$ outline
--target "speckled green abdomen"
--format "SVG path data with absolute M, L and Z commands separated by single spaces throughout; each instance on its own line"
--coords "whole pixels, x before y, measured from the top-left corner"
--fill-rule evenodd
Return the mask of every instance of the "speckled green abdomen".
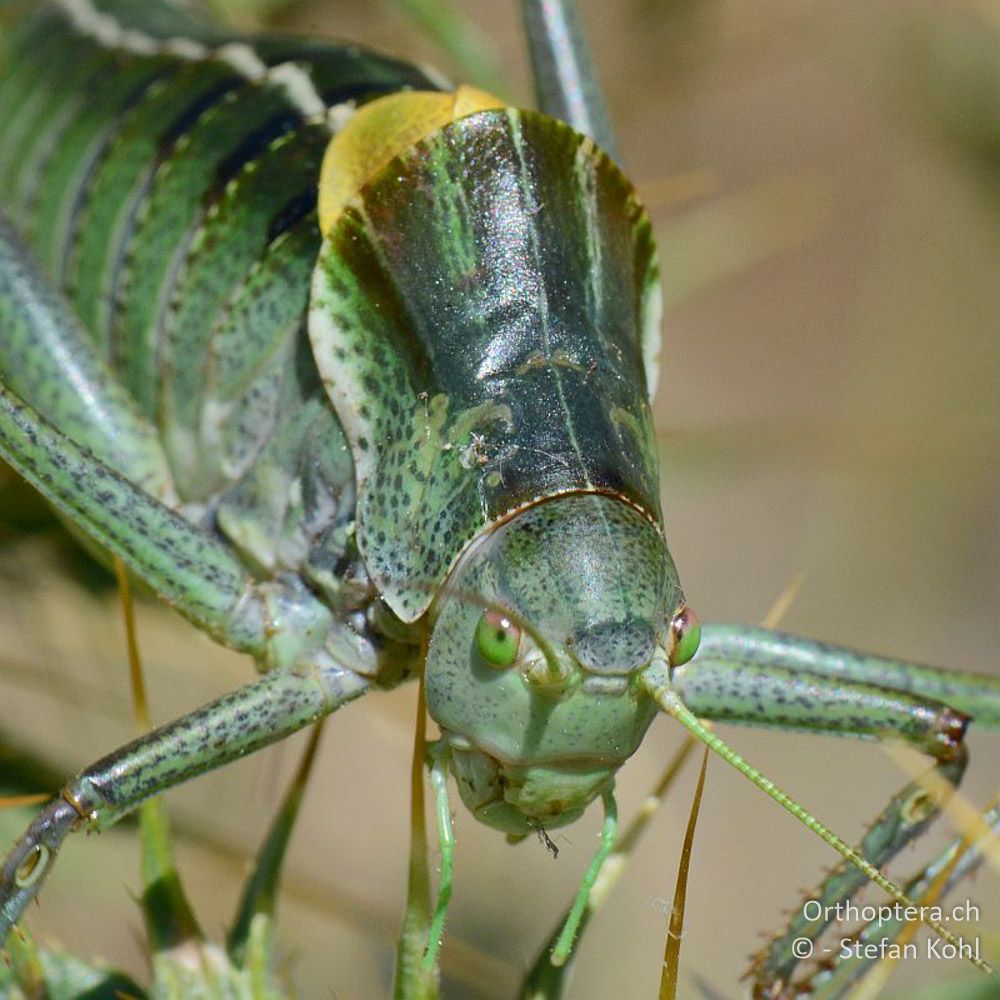
M 352 557 L 347 535 L 354 511 L 353 467 L 340 424 L 319 383 L 303 331 L 310 279 L 320 243 L 315 210 L 320 161 L 332 134 L 361 102 L 401 87 L 434 87 L 422 71 L 355 47 L 313 43 L 297 38 L 229 39 L 177 8 L 158 4 L 99 4 L 100 12 L 120 15 L 128 36 L 97 38 L 92 24 L 75 24 L 73 3 L 28 12 L 4 39 L 0 85 L 0 200 L 71 301 L 141 409 L 157 426 L 188 516 L 216 525 L 259 573 L 298 572 L 333 597 Z

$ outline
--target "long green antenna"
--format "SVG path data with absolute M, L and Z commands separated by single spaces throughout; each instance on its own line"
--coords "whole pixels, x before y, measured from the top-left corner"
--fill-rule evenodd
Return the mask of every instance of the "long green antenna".
M 685 706 L 677 692 L 671 687 L 668 667 L 663 661 L 655 660 L 645 673 L 646 688 L 662 710 L 673 717 L 709 748 L 750 780 L 882 889 L 901 906 L 916 908 L 916 904 L 892 881 L 790 796 L 751 765 L 723 740 L 708 728 Z M 923 914 L 922 922 L 948 943 L 959 949 L 960 939 L 937 921 Z M 970 957 L 969 961 L 983 972 L 991 974 L 995 971 L 988 963 L 975 957 Z

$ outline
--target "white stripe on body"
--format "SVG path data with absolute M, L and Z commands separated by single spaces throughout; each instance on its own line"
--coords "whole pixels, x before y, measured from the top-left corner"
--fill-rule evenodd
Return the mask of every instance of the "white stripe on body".
M 324 122 L 332 133 L 338 131 L 354 111 L 356 102 L 350 100 L 331 107 L 324 101 L 307 69 L 295 62 L 285 62 L 269 68 L 250 46 L 242 42 L 230 42 L 214 48 L 192 39 L 181 37 L 159 39 L 136 30 L 123 27 L 115 18 L 96 9 L 90 0 L 57 0 L 57 4 L 80 33 L 106 47 L 119 49 L 139 55 L 167 54 L 190 61 L 221 61 L 251 82 L 282 89 L 293 107 L 309 122 Z

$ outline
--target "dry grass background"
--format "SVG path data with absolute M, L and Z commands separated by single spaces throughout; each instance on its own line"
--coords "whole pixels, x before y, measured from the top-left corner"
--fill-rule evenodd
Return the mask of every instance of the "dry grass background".
M 706 619 L 757 621 L 794 574 L 805 572 L 804 588 L 784 624 L 793 631 L 936 664 L 995 672 L 1000 648 L 1000 331 L 997 324 L 1000 265 L 1000 17 L 981 3 L 692 0 L 582 3 L 627 167 L 654 207 L 668 291 L 663 372 L 656 413 L 663 444 L 664 502 L 672 548 L 692 603 Z M 408 770 L 415 691 L 403 690 L 351 707 L 332 721 L 292 850 L 279 918 L 290 970 L 304 997 L 372 997 L 386 994 L 405 884 Z M 64 551 L 38 537 L 0 552 L 0 728 L 69 773 L 128 737 L 124 659 L 114 599 L 93 599 L 66 577 Z M 687 997 L 699 975 L 725 997 L 736 996 L 746 956 L 831 860 L 828 850 L 742 780 L 712 761 L 692 867 L 684 964 Z M 596 814 L 560 834 L 558 862 L 532 840 L 513 849 L 458 808 L 456 891 L 443 958 L 450 997 L 507 997 L 570 893 L 595 843 Z M 172 813 L 183 830 L 180 864 L 207 930 L 218 933 L 235 905 L 236 885 L 297 755 L 292 742 L 170 794 Z M 658 980 L 664 925 L 694 775 L 691 771 L 644 842 L 629 875 L 585 940 L 572 993 L 577 998 L 652 996 Z M 71 843 L 30 922 L 83 954 L 98 954 L 141 970 L 136 845 L 127 830 Z M 850 840 L 902 780 L 895 766 L 874 746 L 728 728 L 725 736 Z M 141 608 L 140 631 L 157 716 L 164 720 L 250 678 L 249 668 L 152 604 Z M 295 30 L 348 38 L 448 68 L 446 59 L 382 2 L 317 0 L 296 5 L 282 17 Z M 467 0 L 462 6 L 495 44 L 516 100 L 529 99 L 514 4 Z M 620 777 L 621 812 L 628 817 L 681 736 L 661 720 Z M 973 733 L 968 795 L 980 804 L 996 791 L 998 736 Z M 968 891 L 983 907 L 982 932 L 1000 927 L 997 876 L 983 873 Z M 965 969 L 934 963 L 904 966 L 893 985 L 934 981 Z M 2 817 L 9 838 L 18 821 Z

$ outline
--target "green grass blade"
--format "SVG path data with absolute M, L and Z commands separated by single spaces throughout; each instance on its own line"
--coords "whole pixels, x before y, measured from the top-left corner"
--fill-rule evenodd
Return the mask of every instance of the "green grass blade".
M 273 917 L 281 871 L 290 838 L 296 822 L 306 787 L 314 764 L 323 726 L 321 722 L 314 727 L 302 759 L 258 856 L 253 872 L 244 889 L 234 922 L 227 936 L 227 950 L 232 960 L 239 966 L 247 965 L 249 943 L 255 918 L 259 915 Z
M 565 965 L 558 966 L 551 963 L 550 956 L 569 917 L 572 904 L 561 915 L 536 957 L 532 967 L 523 980 L 520 994 L 521 1000 L 560 1000 L 567 986 L 575 955 L 587 927 L 625 871 L 631 854 L 656 812 L 697 742 L 693 737 L 688 737 L 664 770 L 660 778 L 619 840 L 613 852 L 605 864 L 597 883 L 591 892 L 587 907 L 581 919 L 575 948 Z
M 141 805 L 139 812 L 142 875 L 144 888 L 141 901 L 150 950 L 155 953 L 167 950 L 191 939 L 202 940 L 202 934 L 182 887 L 174 859 L 172 842 L 164 805 L 160 799 L 152 799 Z M 117 555 L 114 559 L 114 568 L 122 610 L 136 731 L 141 733 L 151 728 L 152 724 L 138 644 L 130 582 L 123 562 Z
M 423 683 L 421 679 L 418 701 L 411 775 L 411 835 L 406 906 L 397 949 L 393 994 L 394 1000 L 436 1000 L 439 995 L 439 971 L 436 966 L 428 973 L 423 970 L 423 961 L 428 945 L 432 919 L 432 910 L 424 795 L 424 773 L 426 761 L 426 717 Z
M 460 77 L 498 95 L 503 95 L 508 89 L 497 55 L 490 41 L 477 25 L 449 0 L 392 0 L 394 6 L 415 23 L 420 30 L 448 53 L 459 72 Z
M 706 746 L 690 812 L 679 864 L 673 903 L 670 913 L 659 992 L 659 1000 L 675 1000 L 677 993 L 680 949 L 682 938 L 688 876 L 695 832 L 706 776 L 709 750 Z
M 29 934 L 18 929 L 9 939 L 6 952 L 7 961 L 0 965 L 0 996 L 14 1000 L 22 997 L 46 1000 L 145 1000 L 147 993 L 127 976 L 96 964 L 90 964 L 59 951 L 37 948 Z
M 167 951 L 189 940 L 201 940 L 203 936 L 191 907 L 184 892 L 174 859 L 173 848 L 164 803 L 159 799 L 153 799 L 141 805 L 139 822 L 144 890 L 141 901 L 150 948 L 153 952 Z

